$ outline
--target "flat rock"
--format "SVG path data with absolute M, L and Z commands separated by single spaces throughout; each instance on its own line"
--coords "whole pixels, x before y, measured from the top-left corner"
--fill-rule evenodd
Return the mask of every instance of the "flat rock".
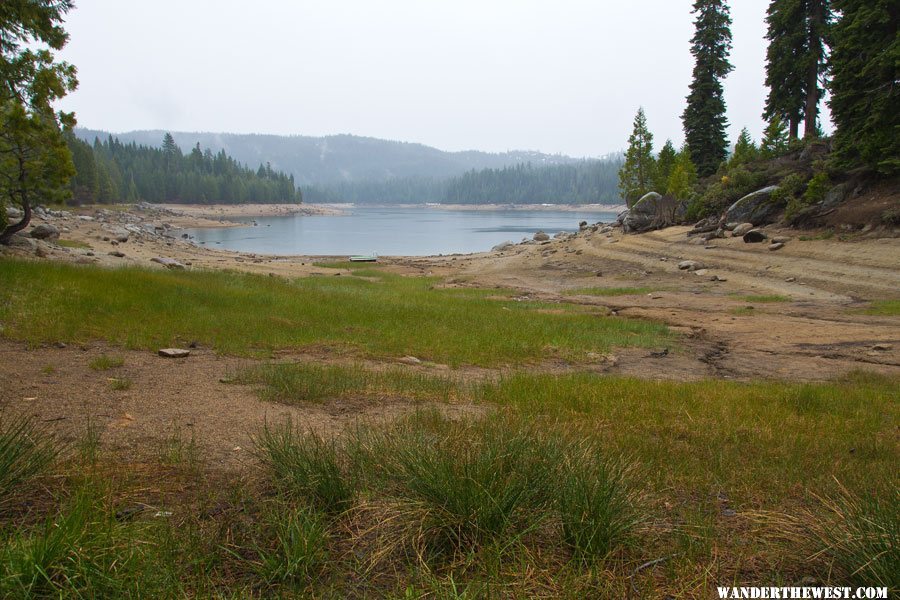
M 419 365 L 422 361 L 416 357 L 412 356 L 405 356 L 400 358 L 398 362 L 410 365 Z
M 783 244 L 788 242 L 792 239 L 791 238 L 787 236 L 777 236 L 770 239 L 774 243 L 781 243 Z
M 785 243 L 772 243 L 768 248 L 768 250 L 772 251 L 776 251 L 784 247 Z
M 689 260 L 685 260 L 680 262 L 679 262 L 677 266 L 679 270 L 683 270 L 694 271 L 699 270 L 705 268 L 703 264 L 697 261 Z
M 158 350 L 158 355 L 165 358 L 184 358 L 189 356 L 191 352 L 187 349 L 173 348 L 164 348 Z
M 754 227 L 752 223 L 745 222 L 737 225 L 732 229 L 732 233 L 733 237 L 741 237 L 749 231 Z

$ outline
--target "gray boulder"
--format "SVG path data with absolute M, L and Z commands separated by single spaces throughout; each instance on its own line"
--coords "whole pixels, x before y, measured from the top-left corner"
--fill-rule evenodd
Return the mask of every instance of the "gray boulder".
M 492 251 L 496 252 L 500 252 L 512 249 L 514 246 L 513 242 L 507 241 L 492 247 Z
M 620 216 L 621 221 L 625 232 L 641 232 L 656 228 L 663 224 L 663 196 L 655 192 L 649 192 L 643 196 L 629 209 Z
M 777 186 L 770 186 L 746 195 L 732 204 L 726 211 L 726 222 L 749 222 L 756 226 L 764 225 L 772 223 L 785 207 L 785 201 L 772 198 L 774 192 L 780 188 Z
M 11 206 L 6 206 L 6 212 L 7 218 L 11 221 L 18 221 L 25 215 L 21 209 Z
M 32 229 L 30 233 L 31 237 L 37 239 L 47 239 L 54 240 L 59 238 L 60 232 L 58 228 L 50 224 L 39 224 Z
M 532 240 L 541 242 L 544 241 L 548 241 L 551 237 L 543 231 L 538 231 L 540 232 L 535 233 Z
M 679 270 L 696 271 L 704 269 L 705 265 L 698 261 L 688 260 L 678 262 L 677 266 Z
M 128 241 L 130 237 L 130 231 L 122 227 L 112 227 L 108 229 L 108 230 L 112 238 L 113 239 L 118 242 L 123 243 Z

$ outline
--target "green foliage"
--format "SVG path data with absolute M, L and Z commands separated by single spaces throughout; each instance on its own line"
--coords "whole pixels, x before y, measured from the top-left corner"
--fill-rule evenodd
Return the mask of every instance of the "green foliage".
M 677 163 L 678 155 L 671 140 L 667 140 L 660 152 L 656 160 L 656 167 L 653 182 L 653 190 L 661 194 L 666 194 L 668 186 L 669 179 Z
M 651 190 L 656 173 L 656 167 L 652 152 L 652 134 L 648 129 L 643 107 L 639 108 L 634 120 L 632 133 L 629 138 L 624 162 L 619 172 L 619 187 L 622 197 L 629 207 Z
M 725 131 L 727 125 L 726 110 L 722 80 L 733 68 L 728 59 L 731 47 L 731 20 L 728 7 L 724 0 L 695 0 L 692 11 L 696 14 L 695 33 L 691 41 L 691 51 L 695 61 L 690 91 L 682 117 L 687 145 L 691 148 L 693 160 L 701 177 L 714 174 L 727 155 L 727 141 Z
M 743 128 L 735 146 L 734 152 L 731 157 L 728 164 L 729 169 L 754 161 L 758 156 L 758 150 L 747 129 Z
M 4 284 L 0 289 L 0 319 L 4 324 L 4 336 L 34 343 L 102 339 L 131 347 L 155 349 L 194 340 L 224 353 L 264 355 L 280 348 L 326 347 L 362 355 L 396 357 L 412 355 L 421 359 L 450 364 L 519 364 L 552 356 L 584 361 L 587 352 L 605 352 L 611 347 L 651 347 L 671 339 L 664 325 L 643 321 L 599 316 L 594 308 L 497 299 L 497 290 L 439 289 L 436 279 L 384 274 L 378 281 L 354 277 L 311 277 L 294 280 L 224 272 L 177 272 L 126 268 L 113 270 L 40 262 L 2 260 L 0 266 Z
M 679 200 L 688 200 L 692 194 L 694 186 L 697 180 L 697 170 L 691 158 L 690 149 L 685 145 L 677 155 L 673 169 L 669 176 L 666 187 L 666 194 L 670 195 Z
M 52 105 L 76 87 L 75 68 L 66 63 L 55 63 L 52 51 L 62 49 L 68 39 L 61 23 L 73 4 L 68 0 L 38 0 L 31 2 L 16 2 L 0 10 L 0 199 L 0 210 L 4 204 L 24 209 L 25 217 L 20 223 L 8 224 L 0 231 L 0 243 L 5 242 L 14 233 L 23 229 L 29 223 L 31 207 L 39 201 L 60 201 L 68 195 L 66 185 L 73 172 L 71 157 L 61 134 L 61 128 L 75 125 L 72 114 L 54 112 Z
M 831 58 L 832 72 L 831 97 L 828 103 L 837 128 L 834 137 L 835 152 L 840 162 L 849 166 L 863 164 L 886 176 L 900 172 L 900 136 L 898 132 L 900 113 L 900 95 L 897 88 L 897 65 L 900 60 L 900 37 L 897 30 L 898 15 L 895 0 L 833 0 L 834 9 L 840 16 L 832 30 L 833 44 Z
M 354 466 L 349 464 L 343 452 L 344 443 L 334 438 L 327 439 L 314 432 L 300 432 L 288 421 L 280 425 L 273 426 L 266 425 L 255 440 L 259 456 L 270 470 L 279 488 L 291 497 L 305 502 L 312 508 L 334 515 L 340 514 L 350 508 L 357 494 L 358 480 Z
M 689 215 L 696 217 L 701 217 L 711 214 L 720 212 L 742 197 L 761 188 L 766 183 L 766 174 L 755 171 L 751 171 L 744 166 L 740 166 L 734 169 L 729 169 L 719 180 L 709 185 L 704 192 L 693 201 L 689 209 Z
M 792 173 L 780 181 L 778 189 L 771 195 L 771 202 L 786 202 L 785 217 L 790 220 L 797 216 L 800 211 L 808 205 L 804 199 L 804 193 L 807 189 L 808 176 L 800 173 Z
M 900 300 L 880 300 L 872 302 L 871 306 L 864 311 L 866 314 L 882 316 L 900 316 Z
M 41 474 L 56 457 L 59 451 L 57 447 L 46 431 L 36 427 L 32 421 L 26 418 L 19 417 L 0 420 L 0 509 L 4 509 L 18 490 L 23 489 L 27 482 L 37 475 Z
M 827 72 L 825 38 L 831 19 L 831 0 L 771 0 L 766 16 L 768 45 L 766 61 L 766 84 L 769 90 L 762 118 L 769 122 L 777 117 L 789 125 L 788 135 L 792 140 L 799 137 L 799 123 L 805 119 L 806 125 L 804 137 L 819 137 L 816 127 L 819 101 L 823 93 L 818 84 Z
M 823 200 L 825 196 L 832 186 L 831 180 L 826 172 L 819 172 L 813 176 L 809 182 L 803 195 L 803 199 L 805 204 L 809 205 L 817 203 Z
M 760 153 L 762 157 L 767 159 L 776 158 L 786 153 L 789 148 L 789 143 L 788 134 L 785 125 L 780 116 L 776 115 L 769 122 L 763 134 L 763 139 L 760 146 Z

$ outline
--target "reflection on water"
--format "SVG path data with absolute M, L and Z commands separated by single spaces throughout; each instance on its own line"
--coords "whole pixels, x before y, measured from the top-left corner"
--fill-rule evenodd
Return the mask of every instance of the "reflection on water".
M 505 241 L 517 242 L 542 230 L 552 235 L 561 231 L 577 231 L 579 221 L 613 221 L 617 214 L 613 212 L 575 212 L 546 210 L 528 211 L 499 210 L 495 211 L 455 211 L 430 208 L 414 208 L 357 207 L 344 216 L 307 216 L 271 217 L 254 219 L 257 224 L 231 228 L 185 230 L 198 243 L 240 251 L 273 254 L 341 255 L 377 253 L 381 255 L 427 255 L 476 252 L 489 250 L 493 246 Z

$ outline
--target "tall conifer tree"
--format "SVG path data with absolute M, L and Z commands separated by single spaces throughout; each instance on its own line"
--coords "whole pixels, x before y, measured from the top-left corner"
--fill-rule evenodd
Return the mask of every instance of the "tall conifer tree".
M 693 160 L 701 177 L 714 173 L 722 161 L 726 158 L 728 145 L 725 130 L 727 125 L 726 110 L 722 80 L 733 68 L 728 59 L 732 40 L 730 28 L 731 20 L 727 3 L 723 0 L 696 0 L 694 4 L 695 22 L 695 33 L 691 41 L 691 52 L 695 59 L 692 82 L 687 100 L 687 106 L 682 116 L 687 145 L 691 148 Z
M 801 63 L 806 50 L 807 41 L 806 28 L 806 0 L 772 0 L 769 5 L 766 18 L 767 28 L 766 38 L 769 42 L 766 58 L 766 85 L 769 89 L 762 118 L 769 122 L 777 116 L 788 125 L 788 129 L 791 139 L 799 138 L 799 125 L 803 118 L 806 99 L 806 75 Z
M 628 207 L 632 206 L 636 201 L 651 190 L 655 168 L 655 163 L 652 153 L 652 134 L 648 129 L 645 115 L 643 108 L 639 108 L 634 120 L 633 131 L 629 139 L 629 145 L 626 152 L 625 161 L 619 172 L 619 187 Z
M 896 0 L 834 0 L 834 8 L 840 16 L 833 29 L 831 98 L 829 104 L 837 128 L 834 139 L 837 156 L 846 164 L 865 164 L 888 176 L 900 172 L 900 87 L 898 83 L 898 66 L 900 62 L 900 38 L 898 34 L 900 7 Z

